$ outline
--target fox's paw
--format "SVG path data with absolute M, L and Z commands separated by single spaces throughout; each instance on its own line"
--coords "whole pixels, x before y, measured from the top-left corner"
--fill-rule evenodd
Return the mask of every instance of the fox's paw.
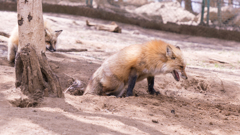
M 131 92 L 127 92 L 126 95 L 126 97 L 133 96 L 133 93 Z
M 155 95 L 153 94 L 159 95 L 161 93 L 159 91 L 155 91 L 155 89 L 150 89 L 152 90 L 148 90 L 148 91 L 150 95 Z

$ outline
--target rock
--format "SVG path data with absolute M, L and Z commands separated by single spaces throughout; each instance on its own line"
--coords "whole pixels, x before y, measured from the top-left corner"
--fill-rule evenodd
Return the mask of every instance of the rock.
M 158 120 L 152 120 L 153 123 L 159 123 Z
M 238 26 L 240 26 L 240 14 L 239 14 L 235 16 L 232 20 L 228 22 L 229 25 Z

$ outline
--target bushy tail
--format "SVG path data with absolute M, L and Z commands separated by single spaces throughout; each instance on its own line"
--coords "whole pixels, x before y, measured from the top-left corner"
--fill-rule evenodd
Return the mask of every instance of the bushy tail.
M 16 45 L 12 45 L 14 44 L 10 42 L 8 44 L 8 61 L 12 63 L 14 62 L 17 49 L 15 46 Z

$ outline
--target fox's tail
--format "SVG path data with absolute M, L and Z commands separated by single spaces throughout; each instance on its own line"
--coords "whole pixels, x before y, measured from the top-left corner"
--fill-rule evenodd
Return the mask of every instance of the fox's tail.
M 14 62 L 16 53 L 17 52 L 17 48 L 16 45 L 15 45 L 10 41 L 9 40 L 8 47 L 8 57 L 7 57 L 9 62 Z

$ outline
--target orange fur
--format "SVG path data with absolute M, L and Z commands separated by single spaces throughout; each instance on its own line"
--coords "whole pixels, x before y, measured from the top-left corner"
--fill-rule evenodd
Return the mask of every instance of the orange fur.
M 18 44 L 19 40 L 18 31 L 18 25 L 16 25 L 12 32 L 11 33 L 11 34 L 8 41 L 8 61 L 10 62 L 14 62 L 16 53 L 21 50 L 18 50 Z M 48 21 L 44 21 L 45 37 L 45 41 L 47 49 L 48 48 L 50 48 L 50 46 L 54 49 L 56 50 L 56 44 L 58 36 L 61 34 L 62 30 L 58 31 L 54 31 L 51 29 L 51 25 L 49 25 Z
M 84 94 L 103 94 L 103 93 L 116 95 L 117 96 L 121 96 L 124 91 L 124 88 L 128 83 L 130 75 L 134 69 L 134 73 L 137 77 L 136 81 L 140 81 L 150 76 L 154 76 L 158 74 L 163 74 L 170 73 L 174 70 L 181 73 L 182 76 L 186 76 L 185 69 L 186 65 L 183 58 L 181 50 L 172 45 L 171 45 L 159 40 L 155 40 L 141 45 L 132 45 L 125 48 L 121 50 L 117 53 L 113 55 L 106 60 L 104 62 L 97 70 L 93 75 L 86 89 Z M 169 48 L 170 53 L 167 53 L 167 47 Z M 167 56 L 169 55 L 166 55 L 171 53 L 171 57 Z

